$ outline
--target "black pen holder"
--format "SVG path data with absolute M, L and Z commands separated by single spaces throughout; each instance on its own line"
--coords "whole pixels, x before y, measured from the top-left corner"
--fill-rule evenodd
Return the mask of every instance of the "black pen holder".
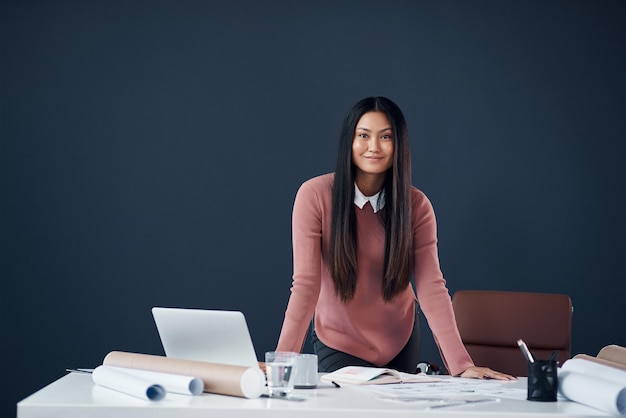
M 557 400 L 558 383 L 557 368 L 558 363 L 554 361 L 539 360 L 528 364 L 528 376 L 527 399 L 530 401 L 553 402 Z

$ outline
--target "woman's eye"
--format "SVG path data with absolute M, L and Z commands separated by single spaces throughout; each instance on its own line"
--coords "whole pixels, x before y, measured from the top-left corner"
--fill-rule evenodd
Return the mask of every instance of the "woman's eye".
M 383 135 L 382 138 L 384 140 L 391 140 L 392 138 L 392 136 L 390 135 Z

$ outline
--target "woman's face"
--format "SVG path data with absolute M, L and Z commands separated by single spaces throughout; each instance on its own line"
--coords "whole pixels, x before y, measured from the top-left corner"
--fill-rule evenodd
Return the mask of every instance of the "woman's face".
M 392 166 L 393 160 L 394 146 L 392 126 L 385 113 L 377 111 L 372 111 L 364 114 L 356 125 L 352 147 L 352 161 L 357 169 L 357 176 L 361 176 L 365 175 L 384 176 L 387 170 Z

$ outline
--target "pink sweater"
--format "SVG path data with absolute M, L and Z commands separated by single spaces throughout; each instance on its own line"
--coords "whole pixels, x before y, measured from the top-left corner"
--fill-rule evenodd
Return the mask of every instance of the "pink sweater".
M 315 329 L 318 337 L 325 345 L 363 359 L 381 367 L 393 359 L 407 343 L 413 329 L 415 298 L 411 286 L 389 303 L 385 302 L 382 295 L 382 285 L 385 230 L 368 203 L 361 209 L 355 206 L 358 236 L 357 240 L 358 280 L 354 298 L 345 304 L 336 297 L 326 260 L 329 244 L 333 174 L 326 174 L 307 181 L 299 189 L 294 203 L 292 224 L 294 268 L 293 283 L 277 350 L 301 352 L 311 319 L 315 314 Z M 415 266 L 414 273 L 418 301 L 436 341 L 447 369 L 453 376 L 474 365 L 460 339 L 448 291 L 439 266 L 437 244 L 435 214 L 426 195 L 412 187 L 411 194 L 414 235 L 413 241 Z

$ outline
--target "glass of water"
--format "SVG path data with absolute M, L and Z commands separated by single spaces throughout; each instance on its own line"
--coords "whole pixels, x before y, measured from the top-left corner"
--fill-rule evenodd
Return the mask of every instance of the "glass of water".
M 294 362 L 297 354 L 292 352 L 277 352 L 274 351 L 265 353 L 265 360 L 269 397 L 284 397 L 290 394 L 294 387 Z

